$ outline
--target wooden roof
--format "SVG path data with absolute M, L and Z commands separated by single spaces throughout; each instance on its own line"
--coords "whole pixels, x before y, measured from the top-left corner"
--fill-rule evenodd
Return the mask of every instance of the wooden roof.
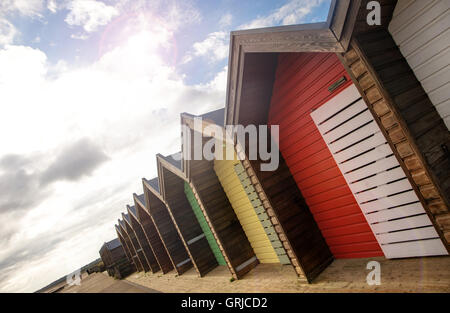
M 105 246 L 108 250 L 112 250 L 116 248 L 121 246 L 121 244 L 118 238 L 114 238 L 114 239 L 108 242 L 107 242 L 104 244 Z
M 361 0 L 333 0 L 331 4 L 329 14 L 326 22 L 264 28 L 238 31 L 232 31 L 230 37 L 230 53 L 229 57 L 225 117 L 225 125 L 232 124 L 239 124 L 246 125 L 251 123 L 247 119 L 247 115 L 255 115 L 252 120 L 256 120 L 261 124 L 265 124 L 266 117 L 253 107 L 262 105 L 267 106 L 270 101 L 271 89 L 274 77 L 274 71 L 276 66 L 277 54 L 283 52 L 345 52 L 349 44 L 362 2 Z M 241 103 L 246 103 L 242 108 Z

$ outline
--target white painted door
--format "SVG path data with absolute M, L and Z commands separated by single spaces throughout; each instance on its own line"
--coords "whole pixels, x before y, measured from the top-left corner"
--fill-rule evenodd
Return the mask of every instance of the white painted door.
M 411 185 L 379 127 L 355 86 L 351 85 L 345 90 L 313 112 L 311 116 L 344 177 L 383 251 L 387 258 L 396 258 L 420 256 L 443 255 L 448 254 L 443 244 Z

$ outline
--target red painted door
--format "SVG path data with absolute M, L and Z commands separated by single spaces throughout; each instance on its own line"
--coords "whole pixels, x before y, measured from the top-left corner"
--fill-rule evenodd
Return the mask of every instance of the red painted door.
M 335 54 L 331 53 L 288 53 L 279 55 L 278 64 L 269 114 L 269 125 L 280 125 L 279 148 L 324 237 L 332 252 L 336 258 L 359 258 L 379 256 L 384 256 L 382 251 L 355 199 L 310 115 L 312 111 L 331 99 L 351 84 L 351 80 Z M 345 82 L 332 92 L 327 89 L 343 77 L 347 78 Z

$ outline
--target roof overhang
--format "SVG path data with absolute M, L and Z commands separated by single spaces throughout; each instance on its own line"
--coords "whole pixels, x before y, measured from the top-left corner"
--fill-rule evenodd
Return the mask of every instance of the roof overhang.
M 240 118 L 241 108 L 241 103 L 264 102 L 270 97 L 277 57 L 278 53 L 285 52 L 327 52 L 342 53 L 347 51 L 361 5 L 362 0 L 332 0 L 327 20 L 326 22 L 318 23 L 274 27 L 230 32 L 230 52 L 229 56 L 225 119 L 225 125 L 249 124 L 250 122 Z M 263 124 L 265 116 L 255 118 Z M 252 111 L 253 115 L 259 112 Z

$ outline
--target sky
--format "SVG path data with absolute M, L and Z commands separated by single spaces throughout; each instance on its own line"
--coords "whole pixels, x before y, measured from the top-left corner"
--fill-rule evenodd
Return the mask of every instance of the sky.
M 98 258 L 101 245 L 116 236 L 114 225 L 127 204 L 132 204 L 132 193 L 142 193 L 142 177 L 151 178 L 156 176 L 156 153 L 167 155 L 180 150 L 180 113 L 200 114 L 224 107 L 228 59 L 229 31 L 236 30 L 325 21 L 331 0 L 219 0 L 215 1 L 165 0 L 0 0 L 0 292 L 32 292 Z

